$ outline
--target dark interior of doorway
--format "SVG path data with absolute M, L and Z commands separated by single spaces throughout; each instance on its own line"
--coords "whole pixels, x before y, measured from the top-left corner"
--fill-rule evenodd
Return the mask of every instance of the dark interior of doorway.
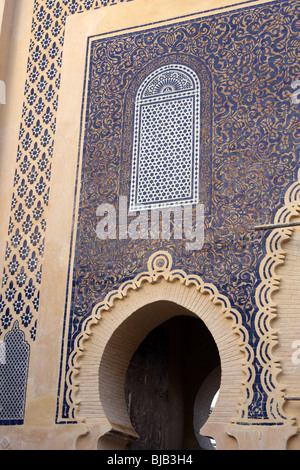
M 125 393 L 128 412 L 133 426 L 140 438 L 127 444 L 127 450 L 202 450 L 200 439 L 196 437 L 194 426 L 194 404 L 200 387 L 211 372 L 220 365 L 220 358 L 216 344 L 210 332 L 202 320 L 197 317 L 185 315 L 182 308 L 183 315 L 174 317 L 152 330 L 138 348 L 133 356 L 127 371 L 125 387 Z M 218 388 L 211 392 L 213 397 Z M 209 412 L 208 408 L 207 413 L 206 421 Z

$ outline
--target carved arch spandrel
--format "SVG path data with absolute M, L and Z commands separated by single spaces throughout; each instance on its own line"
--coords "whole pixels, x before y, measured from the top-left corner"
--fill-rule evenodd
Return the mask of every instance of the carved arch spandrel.
M 257 310 L 255 320 L 255 328 L 259 339 L 257 359 L 261 366 L 261 378 L 262 386 L 266 393 L 267 397 L 267 409 L 270 419 L 281 420 L 283 417 L 287 425 L 294 425 L 294 419 L 285 415 L 284 403 L 285 388 L 280 379 L 282 368 L 281 358 L 277 356 L 276 349 L 278 342 L 278 322 L 275 322 L 279 313 L 278 310 L 276 293 L 282 289 L 281 282 L 280 268 L 284 265 L 289 244 L 294 228 L 291 224 L 299 216 L 300 210 L 300 171 L 299 169 L 296 181 L 288 187 L 284 199 L 284 203 L 275 215 L 272 227 L 266 239 L 265 244 L 266 254 L 261 263 L 259 268 L 259 272 L 261 281 L 257 287 L 255 296 L 256 300 Z M 267 358 L 271 357 L 271 361 Z
M 149 258 L 147 271 L 137 276 L 106 297 L 105 301 L 95 306 L 91 318 L 87 321 L 82 335 L 73 354 L 69 377 L 72 387 L 70 405 L 76 403 L 75 413 L 79 420 L 89 422 L 105 422 L 110 424 L 112 430 L 134 436 L 135 434 L 128 417 L 123 390 L 124 390 L 125 376 L 131 357 L 137 347 L 151 330 L 174 314 L 174 310 L 154 313 L 150 306 L 157 301 L 165 301 L 185 308 L 193 316 L 199 317 L 205 324 L 214 338 L 219 351 L 222 372 L 220 393 L 217 404 L 209 419 L 212 424 L 222 422 L 223 427 L 244 417 L 247 401 L 246 390 L 243 386 L 246 381 L 249 388 L 249 377 L 255 377 L 250 371 L 253 353 L 248 345 L 247 330 L 243 327 L 240 313 L 231 307 L 229 300 L 218 292 L 215 286 L 204 282 L 199 276 L 186 274 L 183 270 L 172 269 L 172 259 L 170 253 L 161 251 L 156 253 Z
M 300 362 L 299 358 L 300 342 L 300 318 L 299 314 L 300 302 L 300 226 L 295 226 L 291 235 L 282 245 L 284 252 L 284 258 L 283 263 L 277 266 L 276 273 L 279 285 L 278 289 L 273 293 L 272 298 L 276 305 L 276 316 L 272 322 L 272 326 L 277 332 L 277 343 L 274 349 L 274 354 L 280 362 L 281 370 L 278 380 L 284 394 L 285 403 L 284 410 L 288 416 L 296 419 L 298 426 L 300 421 L 299 405 L 300 387 Z M 300 222 L 299 217 L 293 220 L 293 222 Z

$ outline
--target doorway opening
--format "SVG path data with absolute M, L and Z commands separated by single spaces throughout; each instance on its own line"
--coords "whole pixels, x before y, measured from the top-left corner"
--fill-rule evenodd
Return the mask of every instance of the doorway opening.
M 127 371 L 125 385 L 125 395 L 128 413 L 133 427 L 140 438 L 127 444 L 127 450 L 207 450 L 216 448 L 210 439 L 199 435 L 199 430 L 209 417 L 212 400 L 220 386 L 221 374 L 219 353 L 215 342 L 210 332 L 203 321 L 181 306 L 177 315 L 164 322 L 152 330 L 138 347 L 132 357 Z M 170 308 L 170 303 L 162 301 L 154 306 L 163 310 Z

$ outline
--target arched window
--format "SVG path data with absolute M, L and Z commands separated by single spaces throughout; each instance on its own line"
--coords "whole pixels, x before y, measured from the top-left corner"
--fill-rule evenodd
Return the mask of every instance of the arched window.
M 200 131 L 200 82 L 198 76 L 191 68 L 180 64 L 169 64 L 159 68 L 147 76 L 138 89 L 135 100 L 130 197 L 130 211 L 136 211 L 198 203 L 199 183 Z
M 1 392 L 0 399 L 0 425 L 18 425 L 23 424 L 24 418 L 28 370 L 30 351 L 30 347 L 25 338 L 24 332 L 20 330 L 18 321 L 15 321 L 11 330 L 4 336 L 5 353 L 0 364 L 0 388 Z

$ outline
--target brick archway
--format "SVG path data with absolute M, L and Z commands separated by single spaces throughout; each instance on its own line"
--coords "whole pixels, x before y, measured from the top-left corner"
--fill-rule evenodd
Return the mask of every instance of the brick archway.
M 149 271 L 123 290 L 114 293 L 105 305 L 101 303 L 94 311 L 94 317 L 81 344 L 80 362 L 77 360 L 78 373 L 76 378 L 77 388 L 77 416 L 91 427 L 106 423 L 105 431 L 136 437 L 127 412 L 124 394 L 125 377 L 133 353 L 151 330 L 176 314 L 176 306 L 184 307 L 189 315 L 198 317 L 203 321 L 213 337 L 218 349 L 221 361 L 221 384 L 218 402 L 213 412 L 201 432 L 217 440 L 220 432 L 224 434 L 226 426 L 237 420 L 241 412 L 239 403 L 245 402 L 242 396 L 242 384 L 246 380 L 243 368 L 246 358 L 241 327 L 237 320 L 237 312 L 230 308 L 229 300 L 220 295 L 213 285 L 206 285 L 194 276 L 189 277 L 178 271 L 171 271 L 172 261 L 169 253 L 160 252 L 148 260 Z M 152 305 L 162 300 L 171 303 L 173 308 L 154 311 Z

